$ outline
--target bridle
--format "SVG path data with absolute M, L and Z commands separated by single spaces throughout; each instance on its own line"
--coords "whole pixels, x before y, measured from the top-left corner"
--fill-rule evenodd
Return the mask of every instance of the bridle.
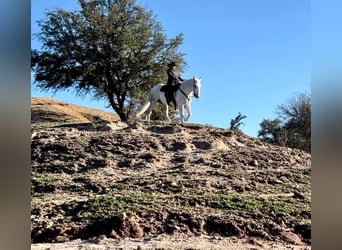
M 188 101 L 190 101 L 190 99 L 188 95 L 183 91 L 181 87 L 182 87 L 182 84 L 179 88 L 179 89 L 184 96 L 185 96 Z M 194 88 L 194 87 L 196 83 L 195 77 L 194 79 L 193 77 L 193 81 L 192 92 Z M 198 97 L 194 95 L 197 99 Z

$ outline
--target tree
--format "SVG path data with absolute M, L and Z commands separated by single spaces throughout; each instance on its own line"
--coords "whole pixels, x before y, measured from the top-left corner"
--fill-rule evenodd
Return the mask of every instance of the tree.
M 280 120 L 278 119 L 271 120 L 267 119 L 263 119 L 263 120 L 260 125 L 262 130 L 258 131 L 258 136 L 261 140 L 262 141 L 270 143 L 279 145 L 284 146 L 286 145 L 286 132 L 282 126 Z
M 278 115 L 284 122 L 284 128 L 287 132 L 287 144 L 289 147 L 298 148 L 311 152 L 311 96 L 307 93 L 300 93 L 295 95 L 284 103 L 285 104 L 278 105 L 277 110 Z
M 311 96 L 307 93 L 301 93 L 295 95 L 284 103 L 277 106 L 276 112 L 278 116 L 278 119 L 272 120 L 264 119 L 260 125 L 262 129 L 258 132 L 258 136 L 263 141 L 273 143 L 279 145 L 302 149 L 308 152 L 311 152 Z
M 240 131 L 240 128 L 238 127 L 245 124 L 241 121 L 246 118 L 248 117 L 244 115 L 243 115 L 239 112 L 237 116 L 233 119 L 231 119 L 230 124 L 230 130 L 233 130 Z
M 38 22 L 42 32 L 35 34 L 42 43 L 42 51 L 31 50 L 31 67 L 35 77 L 34 84 L 38 89 L 55 91 L 74 88 L 78 96 L 92 95 L 94 99 L 105 99 L 119 116 L 122 121 L 126 121 L 134 110 L 138 102 L 145 98 L 151 86 L 157 82 L 166 82 L 165 75 L 167 61 L 175 60 L 184 64 L 183 55 L 177 51 L 183 40 L 182 34 L 168 40 L 164 34 L 161 25 L 153 18 L 152 13 L 137 5 L 134 0 L 101 0 L 93 1 L 79 0 L 80 9 L 72 12 L 59 9 L 47 13 L 46 18 Z

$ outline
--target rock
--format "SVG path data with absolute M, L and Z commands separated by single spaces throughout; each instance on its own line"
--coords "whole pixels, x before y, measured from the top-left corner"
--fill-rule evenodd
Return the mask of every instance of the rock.
M 295 198 L 304 200 L 305 199 L 305 195 L 303 194 L 299 191 L 298 190 L 294 190 L 294 194 L 293 197 Z
M 287 241 L 292 244 L 299 245 L 304 245 L 304 244 L 299 236 L 294 233 L 290 232 L 283 232 L 282 234 L 282 238 L 286 241 Z
M 173 183 L 172 181 L 170 185 L 173 187 L 177 187 L 178 186 L 176 182 L 174 180 Z
M 259 166 L 259 162 L 255 159 L 254 159 L 250 161 L 249 164 L 251 166 L 255 166 L 255 167 Z

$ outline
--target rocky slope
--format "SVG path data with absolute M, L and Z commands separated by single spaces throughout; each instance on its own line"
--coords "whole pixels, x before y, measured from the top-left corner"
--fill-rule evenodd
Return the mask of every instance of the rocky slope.
M 162 235 L 179 235 L 176 237 L 232 237 L 250 242 L 274 242 L 304 246 L 311 246 L 311 155 L 299 150 L 279 147 L 263 143 L 258 140 L 237 132 L 196 124 L 170 124 L 162 122 L 146 123 L 139 121 L 128 124 L 122 123 L 113 115 L 85 121 L 74 120 L 58 114 L 47 118 L 32 104 L 32 172 L 31 233 L 32 243 L 65 242 L 73 240 L 110 239 L 119 241 L 127 238 L 148 239 Z M 45 102 L 40 106 L 52 113 L 56 110 Z M 42 102 L 41 98 L 31 102 Z M 58 117 L 64 117 L 60 122 Z

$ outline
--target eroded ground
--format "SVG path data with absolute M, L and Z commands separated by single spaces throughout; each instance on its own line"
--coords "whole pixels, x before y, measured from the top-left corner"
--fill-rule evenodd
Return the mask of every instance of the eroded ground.
M 32 126 L 32 170 L 31 233 L 32 243 L 62 242 L 97 239 L 123 240 L 128 237 L 139 240 L 154 239 L 160 235 L 182 235 L 186 237 L 201 237 L 205 239 L 227 239 L 231 237 L 247 244 L 254 244 L 255 250 L 265 245 L 258 246 L 258 242 L 270 242 L 303 246 L 311 246 L 311 155 L 302 151 L 269 145 L 240 133 L 201 125 L 191 124 L 184 125 L 174 124 L 136 122 L 130 126 L 117 121 L 108 123 L 61 124 L 53 127 L 38 123 Z

